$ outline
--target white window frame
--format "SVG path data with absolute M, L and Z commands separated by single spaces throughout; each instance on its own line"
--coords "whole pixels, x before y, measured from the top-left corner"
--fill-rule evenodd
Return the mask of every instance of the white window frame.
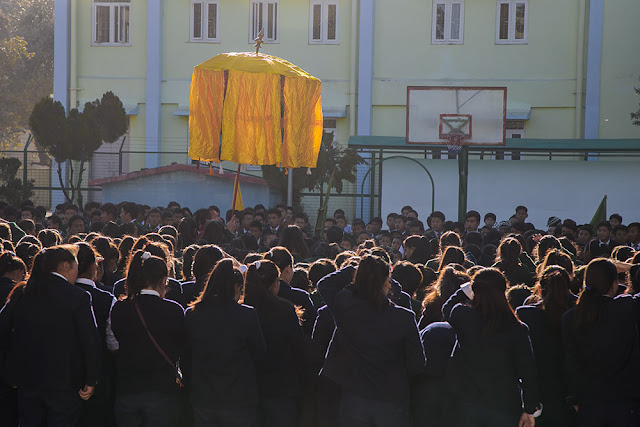
M 268 6 L 273 4 L 274 10 L 274 24 L 275 28 L 272 32 L 271 37 L 269 34 L 270 32 L 268 27 L 264 25 L 264 37 L 263 39 L 264 43 L 274 44 L 279 43 L 279 35 L 280 25 L 279 15 L 280 9 L 279 0 L 252 0 L 250 3 L 249 38 L 249 43 L 253 44 L 255 39 L 261 28 L 258 28 L 258 23 L 254 16 L 255 11 L 261 8 L 262 10 L 263 21 L 268 25 Z
M 431 42 L 435 45 L 462 45 L 464 42 L 464 0 L 433 0 L 432 17 L 432 37 Z M 451 38 L 451 12 L 453 4 L 460 4 L 460 30 L 458 39 Z M 444 39 L 436 39 L 437 27 L 437 5 L 444 4 L 445 6 L 445 18 Z
M 339 0 L 310 0 L 309 27 L 309 44 L 339 44 Z M 314 6 L 321 6 L 321 24 L 320 39 L 313 39 L 314 22 Z M 335 39 L 328 39 L 329 19 L 329 6 L 335 6 L 336 11 L 335 24 Z
M 529 11 L 528 0 L 498 0 L 496 8 L 496 25 L 495 44 L 528 44 L 528 19 Z M 523 39 L 516 39 L 515 35 L 516 21 L 516 4 L 524 4 L 525 8 L 524 26 Z M 509 5 L 508 32 L 508 39 L 500 39 L 500 18 L 501 6 L 505 4 Z
M 220 30 L 219 21 L 220 11 L 220 4 L 219 0 L 191 0 L 190 13 L 190 31 L 189 38 L 190 42 L 220 43 Z M 210 3 L 216 5 L 216 19 L 215 23 L 216 33 L 216 37 L 212 38 L 208 38 L 208 12 Z M 201 4 L 201 21 L 200 25 L 201 37 L 194 37 L 194 32 L 195 28 L 194 24 L 195 6 L 197 4 Z
M 132 2 L 124 0 L 119 2 L 94 0 L 92 6 L 92 46 L 131 46 L 132 8 Z M 124 42 L 116 42 L 116 32 L 115 23 L 116 9 L 119 7 L 129 7 L 129 18 L 128 41 Z M 98 7 L 109 7 L 110 18 L 109 23 L 109 42 L 97 42 L 97 13 Z

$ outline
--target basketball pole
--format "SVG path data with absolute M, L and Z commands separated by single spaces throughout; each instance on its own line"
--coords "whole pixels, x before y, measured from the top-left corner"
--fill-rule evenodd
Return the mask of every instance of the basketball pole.
M 469 149 L 468 145 L 462 145 L 462 146 L 458 155 L 459 187 L 458 214 L 458 221 L 464 224 L 467 210 L 468 171 Z

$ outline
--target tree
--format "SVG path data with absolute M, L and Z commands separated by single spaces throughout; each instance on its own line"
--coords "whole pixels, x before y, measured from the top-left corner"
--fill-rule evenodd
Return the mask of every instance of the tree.
M 85 171 L 85 164 L 91 160 L 95 151 L 99 149 L 103 142 L 113 143 L 125 133 L 127 129 L 126 113 L 122 103 L 118 97 L 111 92 L 106 92 L 101 99 L 86 103 L 82 112 L 72 108 L 67 116 L 61 103 L 46 97 L 36 104 L 29 119 L 29 123 L 36 141 L 58 162 L 57 171 L 60 185 L 67 201 L 72 202 L 77 198 L 79 206 L 84 205 L 81 190 L 82 178 Z M 69 171 L 68 183 L 64 182 L 62 175 L 62 164 L 68 161 Z M 78 171 L 75 170 L 73 161 L 79 162 Z
M 0 158 L 0 182 L 3 182 L 0 186 L 0 199 L 12 205 L 17 206 L 21 201 L 32 197 L 34 184 L 33 179 L 23 183 L 23 181 L 16 177 L 19 170 L 22 164 L 17 158 Z
M 0 0 L 0 146 L 5 147 L 14 142 L 19 134 L 27 129 L 29 115 L 34 104 L 43 97 L 51 94 L 53 86 L 53 35 L 54 31 L 53 12 L 54 0 Z
M 640 126 L 640 103 L 638 109 L 638 110 L 634 112 L 630 113 L 633 125 Z M 638 87 L 634 87 L 634 92 L 635 90 L 636 94 L 640 95 L 640 88 Z
M 324 132 L 316 168 L 310 169 L 310 173 L 304 168 L 293 169 L 293 204 L 299 207 L 302 189 L 321 192 L 325 190 L 335 189 L 338 193 L 342 193 L 344 181 L 355 183 L 356 179 L 356 166 L 364 161 L 355 150 L 348 148 L 343 148 L 333 141 L 333 133 Z M 263 176 L 270 186 L 275 188 L 281 193 L 282 197 L 286 199 L 288 184 L 287 176 L 284 171 L 275 166 L 262 166 Z M 332 184 L 327 189 L 327 186 L 331 180 Z

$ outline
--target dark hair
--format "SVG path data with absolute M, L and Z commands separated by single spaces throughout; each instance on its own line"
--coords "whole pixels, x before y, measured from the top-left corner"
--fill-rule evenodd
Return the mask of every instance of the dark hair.
M 18 257 L 14 254 L 10 252 L 4 252 L 0 257 L 0 276 L 4 276 L 5 274 L 10 273 L 17 270 L 26 273 L 27 269 L 25 263 Z
M 135 242 L 136 242 L 136 239 L 130 236 L 125 236 L 121 241 L 118 247 L 119 259 L 117 265 L 117 270 L 120 274 L 124 274 L 128 260 Z
M 4 239 L 5 240 L 12 240 L 12 234 L 11 229 L 9 225 L 5 223 L 0 223 L 0 238 Z
M 452 246 L 448 246 L 445 250 L 440 260 L 438 271 L 440 271 L 446 266 L 450 264 L 457 264 L 464 265 L 465 259 L 463 251 L 458 247 Z
M 538 262 L 541 262 L 545 257 L 547 252 L 551 249 L 560 249 L 561 245 L 558 239 L 551 235 L 546 235 L 541 238 L 536 247 L 536 253 Z
M 269 288 L 277 281 L 280 275 L 280 271 L 276 264 L 268 260 L 259 260 L 249 264 L 245 279 L 245 303 L 259 309 L 266 301 L 278 298 L 269 292 Z
M 281 216 L 281 211 L 279 209 L 275 208 L 272 208 L 267 211 L 267 216 L 273 214 L 277 215 L 279 219 Z
M 343 229 L 342 229 L 336 225 L 333 225 L 327 229 L 326 234 L 327 239 L 326 239 L 328 243 L 336 243 L 341 242 L 342 237 L 344 233 Z
M 613 219 L 617 219 L 618 221 L 622 223 L 622 218 L 620 214 L 616 213 L 610 215 L 609 220 Z
M 57 270 L 60 264 L 67 262 L 72 263 L 78 262 L 76 261 L 77 248 L 72 245 L 60 245 L 44 249 L 37 254 L 33 260 L 30 276 L 25 288 L 25 295 L 38 293 L 40 287 L 46 285 L 46 276 L 51 273 Z
M 514 283 L 513 281 L 517 276 L 517 270 L 520 265 L 519 257 L 522 252 L 522 247 L 518 240 L 508 237 L 503 240 L 498 247 L 496 257 L 496 262 L 501 262 L 501 269 L 510 283 L 510 285 L 516 285 L 520 283 Z
M 276 246 L 264 255 L 264 259 L 274 262 L 281 271 L 290 266 L 293 268 L 293 258 L 291 254 L 287 248 L 280 246 Z
M 612 229 L 612 228 L 610 223 L 607 221 L 603 221 L 599 223 L 598 222 L 596 229 L 596 230 L 602 227 L 606 228 L 610 233 Z
M 492 218 L 495 222 L 497 218 L 495 214 L 490 212 L 484 215 L 484 218 L 485 222 L 488 218 Z
M 311 285 L 315 288 L 317 284 L 322 278 L 331 273 L 336 271 L 337 269 L 336 263 L 329 259 L 323 258 L 317 260 L 311 264 L 308 273 L 309 280 L 311 281 Z
M 399 282 L 405 292 L 406 292 L 413 298 L 416 291 L 422 283 L 423 278 L 421 270 L 412 263 L 410 262 L 404 261 L 395 265 L 392 272 L 391 277 L 395 280 Z
M 373 255 L 364 255 L 361 259 L 355 275 L 353 287 L 353 294 L 358 297 L 369 301 L 377 308 L 381 308 L 389 305 L 388 295 L 384 293 L 383 287 L 385 283 L 389 278 L 389 263 L 380 257 Z
M 106 203 L 102 205 L 100 209 L 101 211 L 110 215 L 114 218 L 118 218 L 118 208 L 112 203 Z
M 217 263 L 224 258 L 224 254 L 218 246 L 214 245 L 206 245 L 199 248 L 195 254 L 194 259 L 193 257 L 192 272 L 197 282 L 203 282 L 212 271 Z
M 453 266 L 447 266 L 441 270 L 436 282 L 426 294 L 422 301 L 422 313 L 425 318 L 425 322 L 430 323 L 436 322 L 442 320 L 442 307 L 447 300 L 459 289 L 462 284 L 470 281 L 470 277 L 465 272 L 460 272 Z
M 403 247 L 414 247 L 415 249 L 412 255 L 407 260 L 415 264 L 419 263 L 424 264 L 430 259 L 431 255 L 431 249 L 428 237 L 415 235 L 406 238 L 403 243 Z
M 196 239 L 197 231 L 197 226 L 196 222 L 192 219 L 188 218 L 183 218 L 178 226 L 179 246 L 180 250 L 190 245 L 195 243 Z
M 568 273 L 563 267 L 556 265 L 550 265 L 544 269 L 536 286 L 535 291 L 542 301 L 541 305 L 547 316 L 556 334 L 560 336 L 561 330 L 561 319 L 563 314 L 568 308 L 568 298 L 570 282 L 570 278 Z
M 478 212 L 474 210 L 471 210 L 467 212 L 465 216 L 465 219 L 471 218 L 475 218 L 479 223 L 481 218 L 479 212 Z
M 595 324 L 601 319 L 602 313 L 602 300 L 601 296 L 607 294 L 616 283 L 617 279 L 617 270 L 614 264 L 606 258 L 596 258 L 587 265 L 584 277 L 584 286 L 577 303 L 575 314 L 576 328 L 587 328 Z
M 42 246 L 46 248 L 58 245 L 61 243 L 62 239 L 61 235 L 57 230 L 53 229 L 43 229 L 38 233 L 37 238 L 41 242 Z
M 168 277 L 168 267 L 165 260 L 142 250 L 137 250 L 131 257 L 128 265 L 125 284 L 127 299 L 134 299 L 140 295 L 141 290 L 151 285 L 157 284 Z M 161 286 L 167 286 L 164 281 Z
M 233 260 L 229 259 L 222 259 L 216 264 L 208 278 L 203 290 L 195 301 L 190 304 L 195 308 L 200 304 L 215 297 L 220 301 L 227 304 L 236 303 L 236 287 L 244 288 L 244 281 L 243 276 L 239 269 L 234 266 Z
M 471 285 L 474 295 L 470 305 L 475 309 L 479 311 L 483 320 L 483 333 L 491 335 L 502 329 L 510 323 L 517 322 L 515 315 L 505 296 L 507 281 L 504 275 L 498 269 L 492 268 L 486 268 L 476 273 L 472 279 Z
M 224 227 L 222 223 L 217 220 L 213 220 L 208 223 L 205 228 L 202 238 L 204 240 L 209 244 L 222 245 L 225 240 Z
M 304 239 L 304 234 L 298 226 L 294 225 L 290 225 L 283 229 L 280 238 L 280 245 L 288 249 L 292 254 L 296 254 L 303 258 L 309 258 L 309 250 Z M 281 269 L 283 267 L 278 264 Z
M 311 283 L 308 276 L 308 270 L 304 268 L 300 267 L 296 267 L 293 272 L 293 275 L 290 284 L 291 287 L 303 290 L 307 292 L 311 292 Z
M 460 236 L 456 233 L 452 231 L 446 231 L 440 236 L 439 243 L 440 253 L 443 254 L 446 248 L 450 246 L 455 246 L 459 247 L 461 244 Z
M 79 242 L 74 245 L 77 247 L 78 275 L 82 275 L 88 272 L 91 267 L 96 264 L 96 261 L 99 255 L 95 249 L 89 244 L 85 242 Z
M 123 211 L 129 214 L 134 220 L 137 216 L 138 212 L 138 207 L 135 203 L 131 202 L 126 202 L 121 205 L 122 212 Z
M 40 251 L 40 247 L 32 243 L 28 242 L 24 242 L 17 245 L 15 249 L 16 256 L 22 260 L 26 266 L 26 267 L 29 272 L 32 268 L 34 258 Z
M 200 246 L 196 245 L 191 245 L 184 249 L 182 256 L 182 277 L 185 282 L 191 280 L 192 274 L 192 267 L 194 258 L 196 253 Z
M 548 251 L 546 256 L 543 261 L 539 264 L 537 269 L 539 276 L 548 266 L 556 265 L 561 267 L 570 275 L 568 276 L 573 276 L 574 272 L 574 266 L 573 262 L 570 257 L 567 253 L 560 249 L 552 249 Z

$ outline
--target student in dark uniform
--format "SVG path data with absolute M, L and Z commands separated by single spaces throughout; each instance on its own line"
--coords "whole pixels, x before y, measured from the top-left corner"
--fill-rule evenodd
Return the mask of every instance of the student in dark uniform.
M 514 238 L 509 237 L 503 240 L 500 244 L 497 251 L 497 258 L 496 263 L 492 266 L 502 272 L 508 280 L 509 286 L 515 286 L 520 284 L 524 284 L 531 287 L 535 284 L 535 277 L 520 261 L 520 256 L 522 252 L 521 244 Z
M 175 302 L 163 298 L 166 291 L 168 268 L 165 260 L 144 251 L 137 251 L 132 255 L 127 272 L 126 299 L 116 302 L 111 311 L 111 325 L 119 346 L 116 364 L 117 369 L 116 386 L 117 393 L 115 411 L 118 427 L 140 426 L 169 427 L 177 425 L 180 411 L 179 386 L 177 379 L 179 375 L 176 366 L 184 350 L 184 313 L 182 307 Z
M 464 284 L 443 306 L 443 316 L 453 327 L 457 336 L 457 342 L 450 363 L 450 381 L 459 403 L 457 411 L 458 425 L 468 427 L 493 427 L 534 426 L 534 416 L 539 415 L 540 404 L 536 367 L 527 327 L 517 320 L 505 297 L 507 282 L 503 274 L 498 269 L 488 268 L 480 271 L 473 276 L 471 284 Z
M 340 426 L 409 426 L 410 379 L 424 370 L 425 358 L 413 311 L 392 304 L 388 297 L 391 287 L 388 262 L 377 256 L 365 255 L 360 262 L 358 268 L 347 266 L 323 278 L 318 284 L 318 289 L 335 319 L 336 327 L 321 374 L 341 385 L 342 394 Z
M 112 376 L 114 371 L 112 350 L 117 350 L 118 346 L 108 321 L 111 310 L 116 301 L 114 296 L 110 293 L 97 288 L 95 282 L 99 263 L 101 258 L 92 246 L 84 242 L 74 244 L 78 247 L 78 276 L 75 285 L 91 294 L 93 310 L 101 340 L 102 356 L 102 368 L 95 395 L 83 405 L 83 411 L 79 425 L 88 427 L 97 426 L 107 426 L 114 425 L 113 412 L 113 381 Z
M 5 302 L 17 283 L 23 281 L 26 273 L 26 268 L 23 261 L 11 252 L 6 252 L 0 256 L 0 305 L 4 306 Z M 14 427 L 18 425 L 18 415 L 17 390 L 12 387 L 3 380 L 0 375 L 0 426 Z
M 46 425 L 51 426 L 77 426 L 83 402 L 92 396 L 99 378 L 100 366 L 100 338 L 92 311 L 90 294 L 72 285 L 75 281 L 78 273 L 78 266 L 76 258 L 77 248 L 71 245 L 63 245 L 44 249 L 36 255 L 29 280 L 21 292 L 14 292 L 0 314 L 0 353 L 6 352 L 5 380 L 13 386 L 17 386 L 20 412 L 20 425 L 26 427 Z
M 303 290 L 294 288 L 289 285 L 293 276 L 293 257 L 287 248 L 278 245 L 265 254 L 265 259 L 274 262 L 281 272 L 280 277 L 280 284 L 278 296 L 289 301 L 303 310 L 303 328 L 307 337 L 311 338 L 316 315 L 316 311 L 308 293 Z
M 551 265 L 543 270 L 531 305 L 520 306 L 516 311 L 517 317 L 528 326 L 537 365 L 543 411 L 541 416 L 535 423 L 541 426 L 570 427 L 575 424 L 575 412 L 566 404 L 567 388 L 561 330 L 561 317 L 567 309 L 574 306 L 576 299 L 574 295 L 569 292 L 570 279 L 569 274 L 564 268 L 557 265 Z
M 577 411 L 578 426 L 640 426 L 640 372 L 638 368 L 640 353 L 638 326 L 640 319 L 640 300 L 638 296 L 622 295 L 615 297 L 617 290 L 617 268 L 610 260 L 598 258 L 593 260 L 587 265 L 584 278 L 584 288 L 575 307 L 566 312 L 562 319 L 562 327 L 567 370 L 569 381 L 569 400 Z
M 186 313 L 185 323 L 187 334 L 187 363 L 189 367 L 187 377 L 193 411 L 195 427 L 227 427 L 238 426 L 247 427 L 258 426 L 259 393 L 257 383 L 257 365 L 267 350 L 257 313 L 254 308 L 238 303 L 244 293 L 244 278 L 239 269 L 234 267 L 232 259 L 225 259 L 218 262 L 205 285 L 204 290 Z
M 224 258 L 224 254 L 218 246 L 214 245 L 204 245 L 198 249 L 195 255 L 192 267 L 192 271 L 196 281 L 186 282 L 182 284 L 183 296 L 184 301 L 187 306 L 196 300 L 206 286 L 207 280 L 217 262 Z
M 249 265 L 246 275 L 245 304 L 254 307 L 257 311 L 267 347 L 267 352 L 258 368 L 258 384 L 261 398 L 260 411 L 261 424 L 265 427 L 288 427 L 297 425 L 298 403 L 301 393 L 306 364 L 306 351 L 304 335 L 294 305 L 289 301 L 278 296 L 280 281 L 280 271 L 274 263 L 268 260 L 260 260 Z

